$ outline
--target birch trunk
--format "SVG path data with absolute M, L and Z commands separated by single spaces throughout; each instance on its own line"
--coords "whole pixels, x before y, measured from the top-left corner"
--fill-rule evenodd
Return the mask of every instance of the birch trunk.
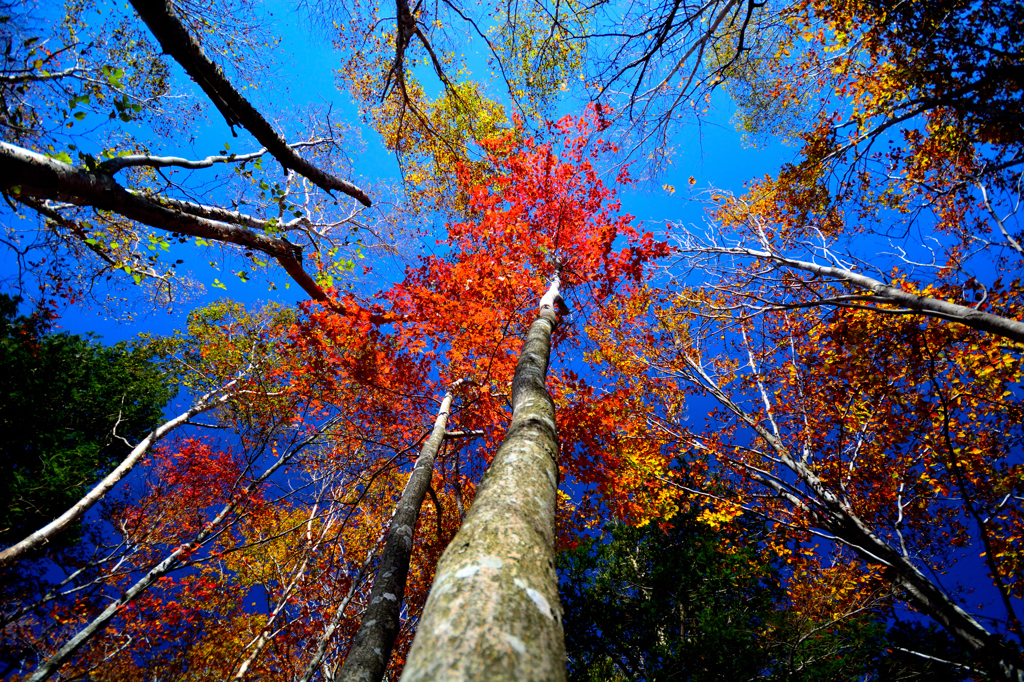
M 322 433 L 334 425 L 333 420 L 328 422 L 318 431 L 308 436 L 288 449 L 261 474 L 234 496 L 191 540 L 177 547 L 136 582 L 126 589 L 89 623 L 85 625 L 61 647 L 47 659 L 27 678 L 27 682 L 44 682 L 57 672 L 74 654 L 94 637 L 105 630 L 118 612 L 145 592 L 162 577 L 182 566 L 189 556 L 203 547 L 220 533 L 226 520 L 272 475 L 289 464 Z
M 480 486 L 462 527 L 443 555 L 404 671 L 402 682 L 479 680 L 520 682 L 565 679 L 565 648 L 555 566 L 555 517 L 558 477 L 558 447 L 553 403 L 545 387 L 552 334 L 558 323 L 559 283 L 557 276 L 541 302 L 539 316 L 530 328 L 517 368 L 512 389 L 513 417 L 506 436 Z
M 423 502 L 431 481 L 435 459 L 442 445 L 453 399 L 453 386 L 447 393 L 440 407 L 432 432 L 423 446 L 393 516 L 385 546 L 371 591 L 369 605 L 363 615 L 361 624 L 343 664 L 334 678 L 336 682 L 378 682 L 383 679 L 400 626 L 400 613 L 408 574 L 415 527 Z

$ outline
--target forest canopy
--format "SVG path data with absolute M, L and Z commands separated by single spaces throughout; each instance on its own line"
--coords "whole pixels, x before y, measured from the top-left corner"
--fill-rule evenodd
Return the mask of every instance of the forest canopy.
M 544 680 L 579 679 L 1024 679 L 1024 459 L 1024 325 L 1020 205 L 1024 167 L 1024 6 L 1016 2 L 543 2 L 260 2 L 256 0 L 68 0 L 62 3 L 0 2 L 0 176 L 3 270 L 0 316 L 3 519 L 0 523 L 0 675 L 6 679 Z M 136 339 L 107 346 L 88 332 Z

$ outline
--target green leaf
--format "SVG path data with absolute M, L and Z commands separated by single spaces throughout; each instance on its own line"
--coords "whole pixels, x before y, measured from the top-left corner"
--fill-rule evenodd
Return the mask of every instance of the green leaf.
M 74 505 L 96 479 L 97 472 L 106 471 L 128 453 L 119 436 L 136 443 L 164 420 L 163 407 L 175 392 L 174 377 L 164 371 L 151 348 L 120 344 L 108 347 L 87 336 L 54 333 L 17 314 L 11 298 L 0 295 L 0 362 L 4 367 L 0 399 L 0 423 L 19 426 L 0 429 L 0 453 L 18 453 L 18 457 L 0 457 L 0 474 L 5 482 L 0 500 L 0 541 L 6 546 L 43 525 Z M 80 532 L 76 525 L 51 540 L 61 544 L 74 542 Z

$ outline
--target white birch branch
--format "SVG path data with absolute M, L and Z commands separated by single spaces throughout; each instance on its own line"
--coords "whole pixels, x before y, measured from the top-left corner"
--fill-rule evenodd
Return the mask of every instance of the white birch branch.
M 138 464 L 156 442 L 197 415 L 206 412 L 227 402 L 232 394 L 230 390 L 237 380 L 217 390 L 204 395 L 190 408 L 176 417 L 160 425 L 134 447 L 127 457 L 109 474 L 75 504 L 56 519 L 19 542 L 0 552 L 0 567 L 4 567 L 31 551 L 47 543 L 54 537 L 82 518 L 88 510 L 100 500 Z

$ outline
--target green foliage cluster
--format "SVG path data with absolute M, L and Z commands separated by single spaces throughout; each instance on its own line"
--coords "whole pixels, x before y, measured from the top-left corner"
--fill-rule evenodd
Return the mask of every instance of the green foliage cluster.
M 88 487 L 117 462 L 162 419 L 163 409 L 176 392 L 171 374 L 152 348 L 121 343 L 108 347 L 91 338 L 65 333 L 54 333 L 46 316 L 37 314 L 26 317 L 17 315 L 19 300 L 0 293 L 0 542 L 15 542 L 45 524 L 74 504 Z
M 679 516 L 667 534 L 650 524 L 642 528 L 609 524 L 607 542 L 590 541 L 562 554 L 560 560 L 561 588 L 570 676 L 572 680 L 623 679 L 746 679 L 755 675 L 768 662 L 759 650 L 757 633 L 764 630 L 782 594 L 772 567 L 758 563 L 753 550 L 742 548 L 732 554 L 722 551 L 714 531 L 689 516 Z
M 956 647 L 945 633 L 913 623 L 888 624 L 884 613 L 863 613 L 827 623 L 812 623 L 795 611 L 783 586 L 785 572 L 783 563 L 759 546 L 765 527 L 756 521 L 744 521 L 736 530 L 714 529 L 698 520 L 693 510 L 660 527 L 656 523 L 639 528 L 623 524 L 608 524 L 604 538 L 595 538 L 561 554 L 558 565 L 570 681 L 579 682 L 688 680 L 695 682 L 761 680 L 820 682 L 854 680 L 933 680 L 944 682 L 966 679 L 963 669 L 920 656 L 924 654 L 944 661 L 959 660 Z

